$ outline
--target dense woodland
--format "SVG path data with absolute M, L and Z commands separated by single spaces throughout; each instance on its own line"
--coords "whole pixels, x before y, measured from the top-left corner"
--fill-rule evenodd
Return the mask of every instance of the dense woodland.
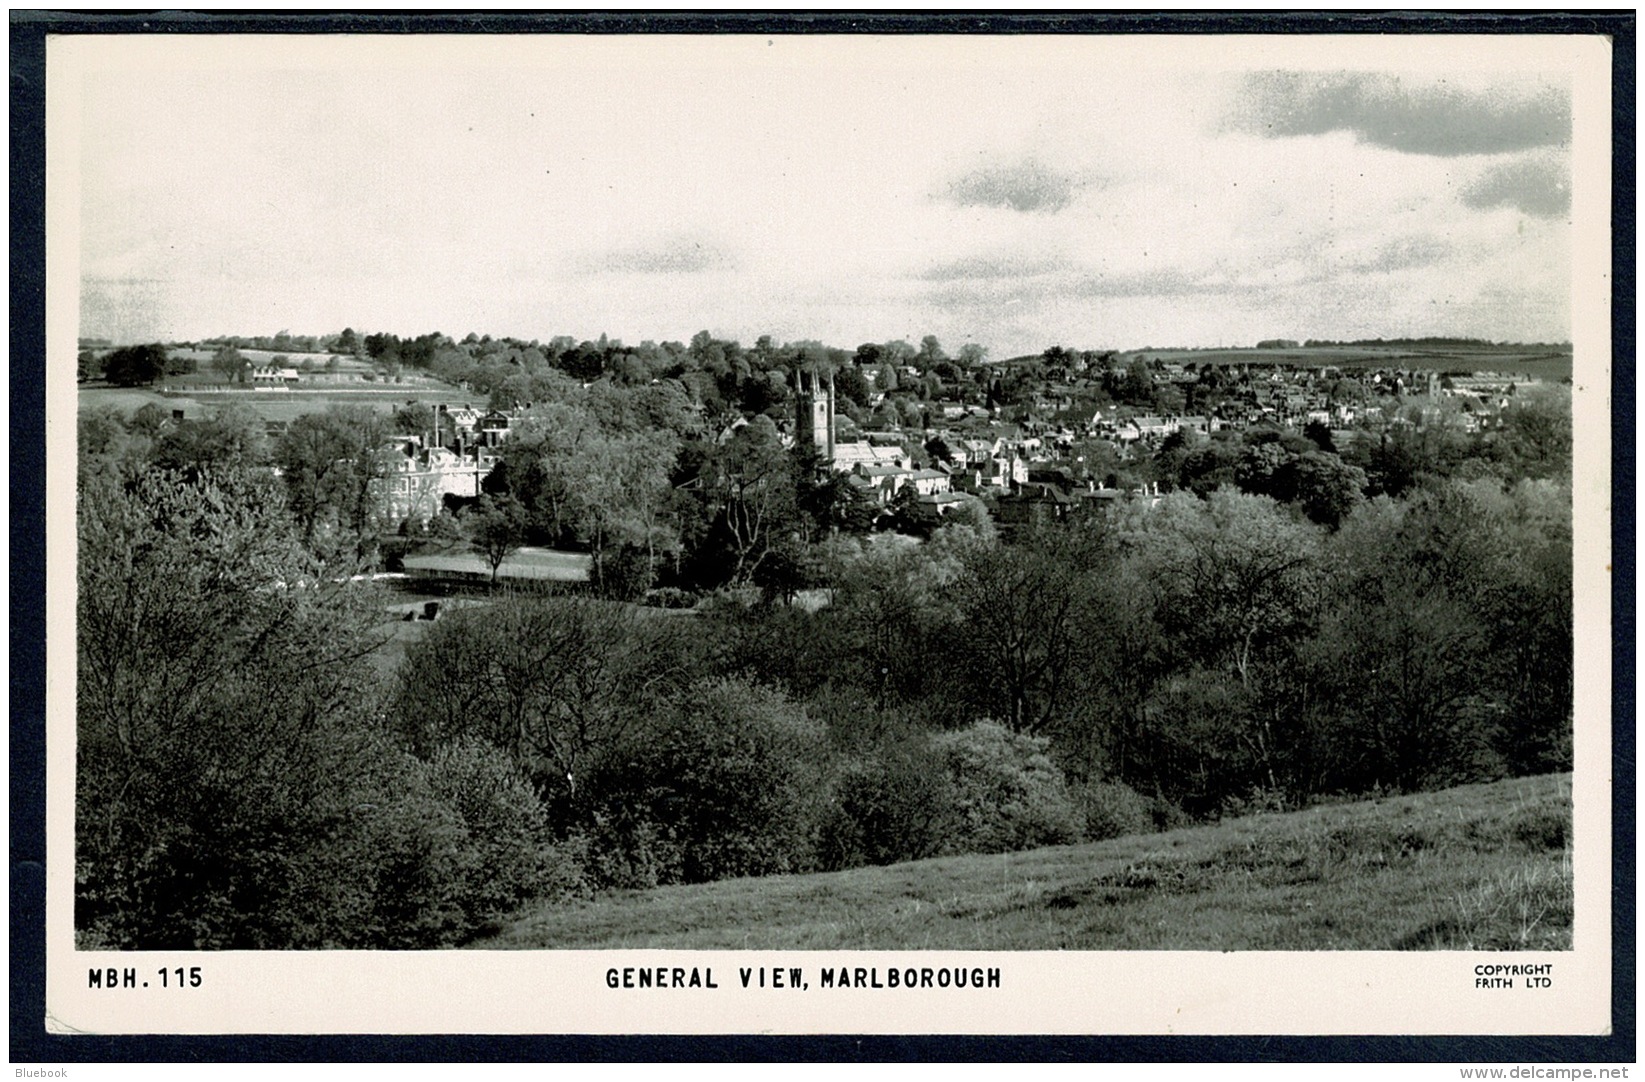
M 86 413 L 79 428 L 77 926 L 83 945 L 128 948 L 424 947 L 464 943 L 531 899 L 1073 842 L 1315 801 L 1570 769 L 1572 716 L 1571 470 L 1569 394 L 1521 395 L 1487 432 L 1434 423 L 1360 429 L 1344 447 L 1327 431 L 1259 428 L 1173 437 L 1130 456 L 1092 440 L 1061 466 L 1074 478 L 1159 486 L 1163 495 L 1002 535 L 984 499 L 932 524 L 902 506 L 867 508 L 813 453 L 784 446 L 795 370 L 834 371 L 845 424 L 921 427 L 939 394 L 1005 408 L 1078 353 L 1059 348 L 1006 374 L 971 347 L 950 359 L 935 338 L 836 350 L 814 343 L 736 345 L 703 333 L 685 345 L 344 334 L 313 343 L 437 375 L 522 415 L 477 503 L 427 522 L 385 522 L 373 497 L 386 435 L 427 431 L 426 409 L 333 408 L 301 417 L 275 437 L 243 406 L 175 423 L 161 410 Z M 379 586 L 358 578 L 423 545 L 456 542 L 501 554 L 522 543 L 581 547 L 593 555 L 593 582 L 576 592 L 501 591 L 404 637 Z M 1186 392 L 1108 354 L 1081 354 L 1108 400 L 1144 408 Z M 1210 368 L 1187 393 L 1212 406 L 1226 375 Z M 165 372 L 164 349 L 128 359 Z

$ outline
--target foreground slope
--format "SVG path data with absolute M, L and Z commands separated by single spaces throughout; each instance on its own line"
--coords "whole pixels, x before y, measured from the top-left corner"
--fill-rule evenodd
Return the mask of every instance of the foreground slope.
M 669 887 L 531 909 L 478 947 L 508 949 L 747 949 L 1241 950 L 1569 949 L 1571 937 L 1570 775 L 1554 775 L 1231 820 L 1216 825 L 1010 854 L 950 857 L 842 872 Z

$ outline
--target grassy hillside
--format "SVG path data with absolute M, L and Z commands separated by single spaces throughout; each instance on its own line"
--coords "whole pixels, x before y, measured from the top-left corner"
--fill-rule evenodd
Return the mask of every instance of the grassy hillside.
M 631 893 L 529 910 L 478 947 L 508 949 L 597 949 L 601 948 L 748 949 L 1252 950 L 1570 949 L 1572 912 L 1569 775 L 1555 775 L 1225 821 L 1221 824 L 1006 855 L 952 857 L 837 873 L 751 879 Z

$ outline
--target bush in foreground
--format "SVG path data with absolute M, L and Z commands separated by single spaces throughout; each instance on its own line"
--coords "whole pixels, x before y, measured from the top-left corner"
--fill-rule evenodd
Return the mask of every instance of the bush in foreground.
M 1088 841 L 1099 841 L 1127 835 L 1152 832 L 1156 829 L 1155 803 L 1121 782 L 1115 781 L 1092 781 L 1076 790 L 1076 798 L 1083 816 L 1084 833 Z
M 946 776 L 931 769 L 929 750 L 924 738 L 906 740 L 879 750 L 845 767 L 835 785 L 835 802 L 824 822 L 818 849 L 821 866 L 833 870 L 865 865 L 880 865 L 925 858 L 940 853 L 952 815 L 951 794 Z
M 993 721 L 981 721 L 964 730 L 939 735 L 930 740 L 934 757 L 946 775 L 951 794 L 951 819 L 944 851 L 950 853 L 995 853 L 1075 842 L 1082 834 L 1082 816 L 1069 791 L 1062 773 L 1050 757 L 1048 739 L 1013 733 Z
M 691 687 L 655 721 L 635 734 L 624 755 L 616 756 L 593 780 L 591 788 L 600 794 L 590 841 L 608 880 L 632 886 L 678 882 L 690 883 L 806 870 L 812 867 L 822 776 L 818 763 L 824 743 L 823 730 L 782 694 L 739 681 L 705 681 Z

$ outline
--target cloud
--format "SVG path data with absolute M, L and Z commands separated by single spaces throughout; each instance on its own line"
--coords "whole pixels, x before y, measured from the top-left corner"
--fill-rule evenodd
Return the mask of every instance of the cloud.
M 942 285 L 929 295 L 930 301 L 948 309 L 977 305 L 1031 305 L 1051 301 L 1080 301 L 1096 299 L 1173 298 L 1199 294 L 1222 294 L 1233 288 L 1226 278 L 1168 268 L 1120 273 L 1071 272 L 1059 264 L 1055 272 L 1014 276 L 980 277 L 941 281 Z
M 1348 270 L 1361 273 L 1381 273 L 1425 267 L 1441 261 L 1452 254 L 1454 250 L 1452 246 L 1434 238 L 1417 236 L 1403 238 L 1381 245 L 1368 255 L 1350 262 Z
M 1008 209 L 1028 213 L 1054 213 L 1069 205 L 1077 192 L 1090 182 L 1073 175 L 1058 172 L 1032 159 L 1014 165 L 982 168 L 950 181 L 942 198 L 962 207 L 976 206 Z
M 1172 268 L 1133 273 L 1093 275 L 1078 282 L 1073 292 L 1078 296 L 1123 298 L 1140 297 L 1169 297 L 1205 293 L 1219 293 L 1227 290 L 1229 284 L 1224 280 L 1214 280 L 1203 274 L 1192 274 Z
M 929 268 L 919 275 L 923 280 L 937 282 L 962 281 L 978 279 L 1023 278 L 1038 276 L 1062 269 L 1068 264 L 1058 257 L 1020 256 L 1004 255 L 1000 256 L 967 256 Z
M 1569 170 L 1563 163 L 1552 159 L 1532 158 L 1493 166 L 1463 189 L 1460 197 L 1464 205 L 1476 209 L 1511 207 L 1534 217 L 1549 219 L 1561 217 L 1569 212 L 1571 199 Z
M 1531 92 L 1505 87 L 1470 90 L 1444 83 L 1416 85 L 1391 75 L 1349 72 L 1321 73 L 1278 71 L 1247 76 L 1230 127 L 1272 137 L 1318 135 L 1339 131 L 1349 132 L 1362 142 L 1407 153 L 1449 157 L 1472 154 L 1494 154 L 1567 144 L 1571 134 L 1571 108 L 1569 91 L 1544 85 Z
M 583 261 L 583 269 L 588 273 L 649 274 L 695 274 L 735 269 L 737 262 L 731 255 L 713 245 L 694 238 L 674 238 L 659 244 L 607 251 Z

